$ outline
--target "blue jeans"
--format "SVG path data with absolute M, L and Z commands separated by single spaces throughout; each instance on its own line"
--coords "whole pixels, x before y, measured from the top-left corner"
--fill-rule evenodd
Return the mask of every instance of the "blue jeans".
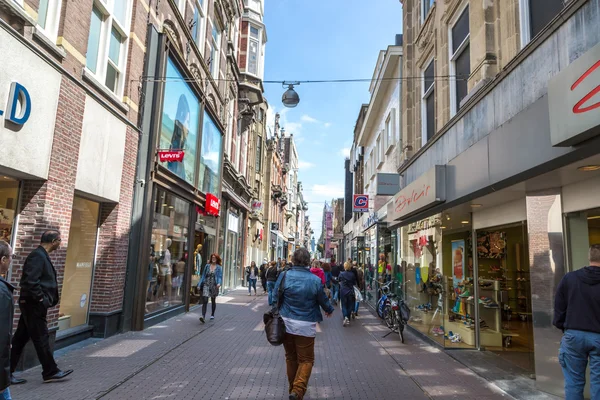
M 273 305 L 275 298 L 274 290 L 276 282 L 274 281 L 267 281 L 268 299 L 268 301 L 269 305 Z
M 562 368 L 565 381 L 565 396 L 566 400 L 583 400 L 583 394 L 586 377 L 586 369 L 589 361 L 590 370 L 591 399 L 600 399 L 600 334 L 596 333 L 569 329 L 565 331 L 561 343 L 559 353 L 559 362 Z
M 339 283 L 337 284 L 333 284 L 332 282 L 332 299 L 337 302 L 339 299 Z
M 0 394 L 0 400 L 12 400 L 12 399 L 9 388 L 7 388 L 2 392 Z
M 342 313 L 344 318 L 350 318 L 353 311 L 354 310 L 355 298 L 353 294 L 349 294 L 347 295 L 342 297 L 341 301 L 342 309 Z
M 355 304 L 354 312 L 357 313 L 358 313 L 360 302 L 358 301 L 356 301 Z
M 251 289 L 254 288 L 254 292 L 256 293 L 256 286 L 257 280 L 255 277 L 254 279 L 250 278 L 248 280 L 248 287 L 249 293 L 251 293 Z

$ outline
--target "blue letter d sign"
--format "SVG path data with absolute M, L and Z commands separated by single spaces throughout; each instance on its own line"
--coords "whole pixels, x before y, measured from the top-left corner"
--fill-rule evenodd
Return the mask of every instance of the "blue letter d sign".
M 8 101 L 8 113 L 7 120 L 17 125 L 22 125 L 26 123 L 31 113 L 31 98 L 26 88 L 17 82 L 12 82 L 11 84 Z

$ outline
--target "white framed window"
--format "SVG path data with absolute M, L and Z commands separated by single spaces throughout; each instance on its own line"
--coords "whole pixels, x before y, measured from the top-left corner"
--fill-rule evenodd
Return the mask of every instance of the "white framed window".
M 211 21 L 212 28 L 211 29 L 211 34 L 209 39 L 210 57 L 210 68 L 211 74 L 215 80 L 219 78 L 219 68 L 221 52 L 221 29 L 218 25 L 216 21 Z
M 131 4 L 131 0 L 104 0 L 94 2 L 91 16 L 91 20 L 86 57 L 86 69 L 101 83 L 118 96 L 122 96 L 124 88 L 124 83 L 129 34 Z
M 261 29 L 255 25 L 249 24 L 248 41 L 248 46 L 247 69 L 248 73 L 259 76 L 260 57 L 261 49 L 261 41 L 260 37 L 261 33 Z
M 389 154 L 395 146 L 397 139 L 396 133 L 396 129 L 395 108 L 392 108 L 389 113 L 385 121 L 385 128 L 386 144 L 385 155 Z
M 194 0 L 194 12 L 192 24 L 192 36 L 194 41 L 202 54 L 204 54 L 204 46 L 206 35 L 206 6 L 207 0 Z
M 423 72 L 422 77 L 422 96 L 421 107 L 422 111 L 421 115 L 422 125 L 422 145 L 425 145 L 426 142 L 434 136 L 436 131 L 435 122 L 435 72 L 434 59 L 427 66 Z
M 376 152 L 376 149 L 370 151 L 370 180 L 371 180 L 375 177 L 376 165 L 376 153 L 374 155 L 374 151 Z
M 377 154 L 377 170 L 380 170 L 384 163 L 385 159 L 385 133 L 383 130 L 379 135 L 377 139 L 377 144 L 376 148 Z
M 40 0 L 39 5 L 37 27 L 45 36 L 55 42 L 56 42 L 57 38 L 62 2 L 62 0 Z
M 426 19 L 429 13 L 435 2 L 435 0 L 421 0 L 421 22 L 423 23 Z
M 524 47 L 548 25 L 560 12 L 565 6 L 566 0 L 519 0 L 521 44 L 522 48 Z
M 450 106 L 451 116 L 454 116 L 460 108 L 460 103 L 468 95 L 468 79 L 471 73 L 470 62 L 470 37 L 469 14 L 469 6 L 467 5 L 451 27 L 449 29 L 449 34 L 450 82 Z
M 188 0 L 177 0 L 177 5 L 179 12 L 180 10 L 181 15 L 185 17 L 185 8 L 187 1 Z M 118 1 L 120 0 L 116 0 Z

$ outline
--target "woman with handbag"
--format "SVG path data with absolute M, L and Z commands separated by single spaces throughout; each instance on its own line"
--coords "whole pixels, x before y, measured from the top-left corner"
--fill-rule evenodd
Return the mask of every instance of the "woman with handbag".
M 214 321 L 214 316 L 216 308 L 216 297 L 218 296 L 220 287 L 222 283 L 223 270 L 221 265 L 222 261 L 218 254 L 214 253 L 210 256 L 210 263 L 205 266 L 203 274 L 198 285 L 202 298 L 202 315 L 199 319 L 201 323 L 205 323 L 205 318 L 209 297 L 211 300 L 212 310 L 210 319 Z
M 280 275 L 275 286 L 275 293 L 280 295 L 275 301 L 285 325 L 284 344 L 290 400 L 302 399 L 306 392 L 314 361 L 314 348 L 317 322 L 322 321 L 321 307 L 325 312 L 327 317 L 330 317 L 334 310 L 324 292 L 321 280 L 309 271 L 310 255 L 306 248 L 299 248 L 294 253 L 292 260 L 293 266 Z
M 355 298 L 354 287 L 357 283 L 357 279 L 355 273 L 353 272 L 351 263 L 347 261 L 344 264 L 344 271 L 340 273 L 339 277 L 343 318 L 344 316 L 343 325 L 344 327 L 349 325 L 351 317 L 354 311 L 355 303 Z

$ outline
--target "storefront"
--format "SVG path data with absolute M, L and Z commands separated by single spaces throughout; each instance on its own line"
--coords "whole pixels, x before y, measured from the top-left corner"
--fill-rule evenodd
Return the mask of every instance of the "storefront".
M 226 201 L 226 206 L 227 214 L 222 218 L 223 228 L 220 233 L 220 239 L 219 241 L 222 245 L 219 250 L 223 261 L 223 290 L 229 290 L 234 289 L 239 286 L 243 286 L 245 277 L 243 262 L 243 256 L 245 248 L 244 237 L 244 223 L 245 214 L 230 201 Z

